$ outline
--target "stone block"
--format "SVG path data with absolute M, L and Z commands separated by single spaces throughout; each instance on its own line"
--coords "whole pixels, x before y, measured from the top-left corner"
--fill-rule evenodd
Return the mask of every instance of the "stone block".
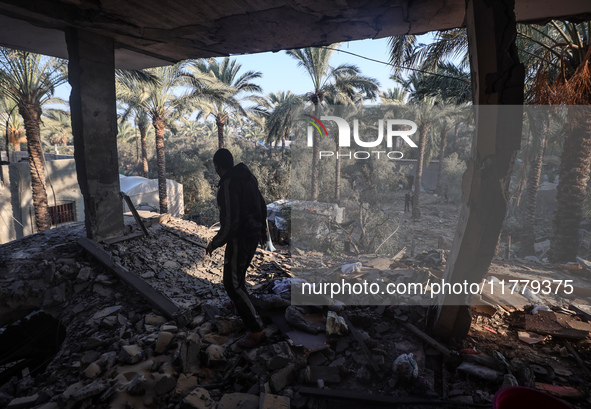
M 169 374 L 165 374 L 158 378 L 154 387 L 156 395 L 160 396 L 165 394 L 171 391 L 176 387 L 177 381 L 175 377 Z
M 211 398 L 209 393 L 206 389 L 200 388 L 196 388 L 188 395 L 183 399 L 180 405 L 180 409 L 215 409 L 215 402 Z
M 260 397 L 258 409 L 290 409 L 290 399 L 289 397 L 263 393 Z
M 29 396 L 21 397 L 13 399 L 8 405 L 7 408 L 11 409 L 24 408 L 30 408 L 34 406 L 35 406 L 36 400 L 38 399 L 38 395 L 34 394 Z
M 226 394 L 220 399 L 217 409 L 258 409 L 259 403 L 259 399 L 256 395 L 241 393 L 232 393 Z
M 164 353 L 169 344 L 173 337 L 173 334 L 170 332 L 164 331 L 159 333 L 157 338 L 155 351 L 158 355 Z
M 119 360 L 124 363 L 131 364 L 140 362 L 143 358 L 143 352 L 141 347 L 137 345 L 127 345 L 123 346 L 119 355 Z
M 270 385 L 273 391 L 277 393 L 284 389 L 286 386 L 292 384 L 295 378 L 296 374 L 295 366 L 293 363 L 275 372 L 271 376 Z

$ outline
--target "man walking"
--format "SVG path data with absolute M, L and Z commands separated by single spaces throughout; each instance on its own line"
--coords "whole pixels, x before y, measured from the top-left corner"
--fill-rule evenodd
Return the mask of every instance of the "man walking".
M 220 212 L 220 230 L 207 246 L 206 253 L 210 255 L 216 248 L 226 245 L 224 261 L 223 278 L 224 286 L 238 313 L 241 317 L 248 331 L 246 335 L 237 342 L 238 346 L 244 349 L 252 348 L 260 343 L 264 339 L 265 335 L 263 324 L 254 307 L 246 290 L 245 283 L 246 272 L 259 244 L 266 240 L 266 222 L 267 212 L 265 202 L 259 190 L 257 180 L 244 163 L 234 166 L 233 157 L 230 151 L 226 149 L 220 149 L 214 154 L 213 161 L 215 169 L 220 178 L 217 201 Z

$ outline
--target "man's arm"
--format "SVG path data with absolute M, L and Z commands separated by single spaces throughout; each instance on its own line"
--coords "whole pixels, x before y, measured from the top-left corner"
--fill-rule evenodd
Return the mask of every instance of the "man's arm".
M 226 179 L 220 187 L 219 199 L 220 209 L 220 230 L 212 240 L 210 244 L 213 250 L 222 246 L 228 242 L 235 234 L 239 226 L 240 203 L 239 198 L 239 192 L 236 186 L 231 186 L 231 179 Z

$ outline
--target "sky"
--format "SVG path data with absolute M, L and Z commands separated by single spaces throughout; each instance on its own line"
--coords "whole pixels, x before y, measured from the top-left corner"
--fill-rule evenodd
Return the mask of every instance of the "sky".
M 263 76 L 255 81 L 262 87 L 264 95 L 272 92 L 285 91 L 289 90 L 297 94 L 303 94 L 312 90 L 312 83 L 306 71 L 297 65 L 297 61 L 282 51 L 274 53 L 270 52 L 254 54 L 233 56 L 242 66 L 241 73 L 248 70 L 261 71 Z M 341 52 L 334 52 L 330 65 L 335 66 L 345 63 L 357 65 L 361 70 L 362 75 L 372 77 L 379 81 L 381 89 L 392 88 L 396 86 L 395 82 L 388 78 L 391 74 L 391 67 L 385 64 L 372 61 Z M 381 39 L 375 40 L 367 39 L 342 43 L 340 49 L 349 52 L 380 61 L 385 62 L 389 61 L 387 39 Z M 56 96 L 68 101 L 71 87 L 66 83 L 56 90 Z

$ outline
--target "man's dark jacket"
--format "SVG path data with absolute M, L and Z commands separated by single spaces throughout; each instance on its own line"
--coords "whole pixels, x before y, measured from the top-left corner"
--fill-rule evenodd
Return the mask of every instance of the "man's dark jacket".
M 218 248 L 237 237 L 249 237 L 254 239 L 263 240 L 266 236 L 266 224 L 267 210 L 265 202 L 258 188 L 257 180 L 244 163 L 239 163 L 224 174 L 220 179 L 217 200 L 220 211 L 220 218 L 221 228 L 212 241 L 213 248 Z

